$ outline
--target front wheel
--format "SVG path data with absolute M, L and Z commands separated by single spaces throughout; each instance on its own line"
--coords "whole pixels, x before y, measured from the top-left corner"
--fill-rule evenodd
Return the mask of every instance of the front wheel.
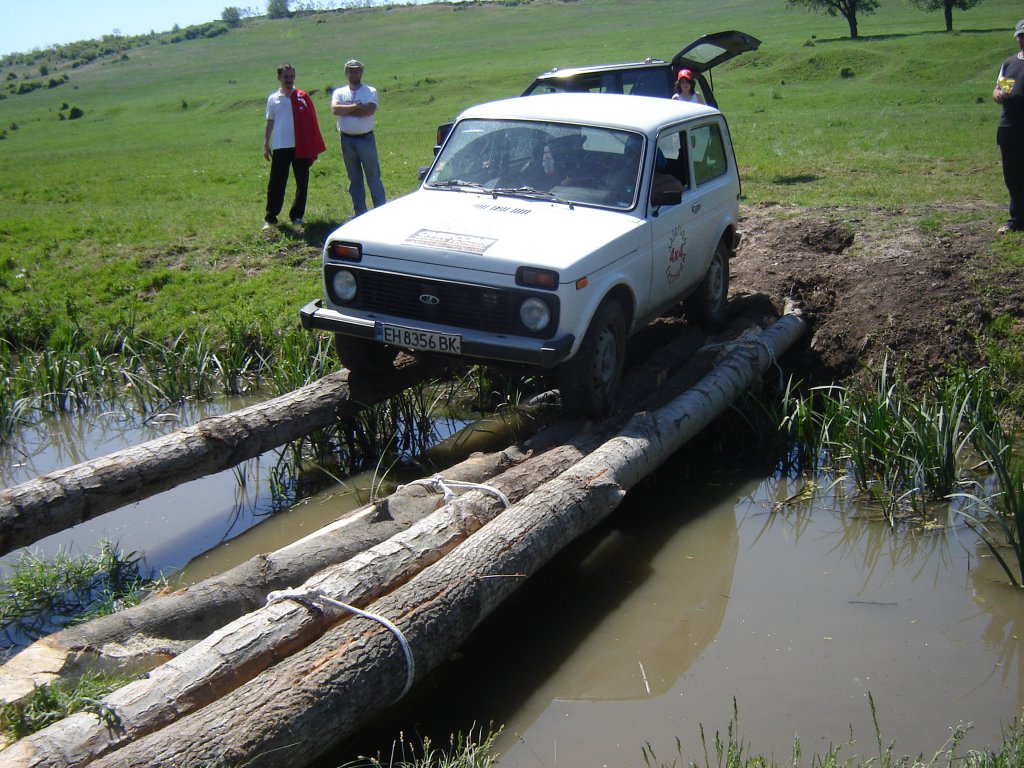
M 718 329 L 726 323 L 728 316 L 729 248 L 724 237 L 718 243 L 707 271 L 698 288 L 686 301 L 686 310 L 697 321 L 713 329 Z
M 557 372 L 562 399 L 563 411 L 569 415 L 604 417 L 610 412 L 624 365 L 626 348 L 626 325 L 624 312 L 618 302 L 608 299 L 600 305 L 575 356 L 561 365 Z
M 373 373 L 385 370 L 390 367 L 397 353 L 397 349 L 366 339 L 349 336 L 335 332 L 334 343 L 335 350 L 341 364 L 351 372 L 368 373 Z

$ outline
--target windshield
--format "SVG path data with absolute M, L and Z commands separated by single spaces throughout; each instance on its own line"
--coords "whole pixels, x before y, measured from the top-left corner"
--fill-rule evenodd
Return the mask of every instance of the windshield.
M 461 191 L 483 191 L 496 195 L 549 198 L 561 202 L 629 209 L 635 205 L 644 141 L 643 135 L 620 130 L 570 124 L 533 121 L 476 119 L 459 121 L 444 145 L 425 183 L 425 187 Z

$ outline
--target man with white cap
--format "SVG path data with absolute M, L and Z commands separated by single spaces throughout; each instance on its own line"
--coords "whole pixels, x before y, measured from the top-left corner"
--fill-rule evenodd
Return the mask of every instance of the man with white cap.
M 367 210 L 365 186 L 368 186 L 374 208 L 384 204 L 386 199 L 374 135 L 374 116 L 378 108 L 378 96 L 375 88 L 362 82 L 363 64 L 354 58 L 345 64 L 345 74 L 349 84 L 334 90 L 332 97 L 332 112 L 337 118 L 337 128 L 340 134 L 341 149 L 349 181 L 349 191 L 352 201 L 354 216 L 362 215 Z
M 1024 231 L 1024 18 L 1016 24 L 1014 32 L 1019 51 L 1005 60 L 1000 70 L 996 87 L 993 92 L 993 100 L 1003 106 L 997 134 L 997 141 L 1001 153 L 1004 181 L 1009 192 L 1009 219 L 997 232 L 1001 234 Z

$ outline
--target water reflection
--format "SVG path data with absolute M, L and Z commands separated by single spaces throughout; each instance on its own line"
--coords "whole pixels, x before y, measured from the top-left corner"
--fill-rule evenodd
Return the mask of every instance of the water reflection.
M 270 452 L 235 468 L 189 482 L 158 495 L 121 508 L 45 538 L 30 547 L 46 559 L 62 548 L 73 553 L 91 553 L 102 539 L 112 541 L 127 552 L 141 553 L 149 570 L 170 574 L 183 567 L 192 557 L 219 542 L 228 540 L 269 516 L 274 504 L 267 489 L 267 476 L 277 460 L 277 452 Z M 62 468 L 90 460 L 149 441 L 209 417 L 220 415 L 259 402 L 259 397 L 236 397 L 203 402 L 188 401 L 170 411 L 145 417 L 119 410 L 56 415 L 22 429 L 16 441 L 1 446 L 0 480 L 6 488 Z M 19 556 L 19 550 L 0 558 L 0 565 L 11 563 Z
M 897 754 L 934 754 L 961 721 L 973 721 L 966 748 L 995 744 L 1020 710 L 1024 688 L 1018 630 L 1024 617 L 1024 594 L 1010 587 L 988 558 L 979 559 L 976 536 L 967 528 L 890 528 L 846 482 L 827 475 L 810 478 L 751 477 L 741 473 L 695 478 L 668 466 L 656 479 L 633 492 L 609 522 L 563 553 L 482 627 L 458 657 L 424 683 L 403 706 L 322 764 L 336 766 L 357 755 L 386 751 L 398 733 L 428 735 L 437 743 L 490 722 L 506 725 L 498 744 L 503 767 L 644 766 L 642 748 L 649 743 L 659 758 L 671 763 L 680 739 L 684 761 L 704 759 L 700 733 L 724 732 L 738 703 L 741 735 L 757 754 L 789 756 L 798 733 L 805 756 L 854 739 L 846 755 L 877 756 L 877 741 L 868 696 L 873 696 L 884 743 L 894 740 Z
M 974 600 L 979 609 L 979 618 L 988 621 L 980 637 L 995 654 L 992 670 L 985 680 L 985 684 L 996 683 L 1017 691 L 1017 707 L 1024 710 L 1024 647 L 1019 640 L 1024 629 L 1024 612 L 1019 608 L 1024 599 L 1021 589 L 1010 584 L 995 559 L 981 542 L 976 545 L 977 562 L 970 572 Z

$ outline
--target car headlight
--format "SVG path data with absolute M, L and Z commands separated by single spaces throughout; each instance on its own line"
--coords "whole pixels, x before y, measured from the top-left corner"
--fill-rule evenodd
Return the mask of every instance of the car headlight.
M 331 286 L 334 294 L 338 301 L 346 303 L 351 301 L 355 298 L 357 291 L 357 282 L 354 274 L 350 270 L 342 269 L 335 272 L 331 280 Z
M 520 318 L 525 327 L 532 332 L 538 332 L 545 328 L 549 323 L 551 319 L 551 313 L 547 303 L 540 299 L 535 297 L 531 297 L 524 300 L 520 307 Z

